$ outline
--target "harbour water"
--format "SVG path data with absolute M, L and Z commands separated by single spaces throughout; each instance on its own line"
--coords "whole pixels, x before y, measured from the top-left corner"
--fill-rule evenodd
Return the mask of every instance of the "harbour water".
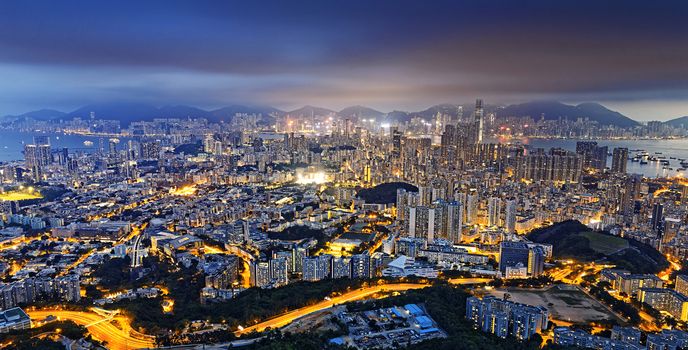
M 608 146 L 610 154 L 615 147 L 624 147 L 629 149 L 629 156 L 633 156 L 637 153 L 631 150 L 644 150 L 652 156 L 664 156 L 670 163 L 667 167 L 674 170 L 665 169 L 661 162 L 649 162 L 643 165 L 638 162 L 628 161 L 627 172 L 632 173 L 638 173 L 650 178 L 681 175 L 688 177 L 688 171 L 677 171 L 681 166 L 678 159 L 688 159 L 688 139 L 674 139 L 672 140 L 594 140 L 601 146 Z M 89 153 L 96 151 L 102 141 L 107 149 L 108 137 L 67 134 L 54 134 L 26 133 L 10 131 L 0 131 L 0 162 L 22 160 L 24 144 L 33 142 L 34 136 L 40 135 L 49 136 L 51 144 L 54 149 L 66 147 L 72 152 L 79 151 Z M 577 142 L 590 140 L 562 139 L 537 139 L 524 138 L 520 139 L 499 140 L 499 142 L 520 143 L 533 148 L 543 148 L 547 150 L 551 148 L 560 148 L 575 151 Z M 121 145 L 129 139 L 120 137 Z M 611 156 L 608 160 L 607 166 L 611 166 Z
M 677 171 L 681 167 L 679 159 L 688 159 L 688 139 L 670 139 L 666 140 L 594 140 L 600 146 L 607 146 L 610 154 L 617 147 L 629 148 L 629 158 L 637 154 L 634 150 L 645 150 L 650 156 L 665 157 L 670 163 L 666 168 L 673 168 L 673 170 L 667 169 L 658 161 L 645 164 L 640 164 L 640 162 L 633 162 L 629 160 L 627 166 L 627 172 L 632 173 L 641 174 L 646 177 L 652 178 L 659 177 L 688 176 L 688 171 Z M 575 152 L 577 141 L 590 141 L 588 140 L 564 139 L 533 139 L 526 138 L 522 139 L 499 140 L 501 142 L 520 143 L 528 146 L 532 148 L 541 148 L 548 150 L 551 148 L 560 148 Z M 607 162 L 607 166 L 611 168 L 611 155 Z
M 25 132 L 6 131 L 0 131 L 0 162 L 6 162 L 24 159 L 23 150 L 25 144 L 31 144 L 34 140 L 34 136 L 48 136 L 53 149 L 68 148 L 70 152 L 79 152 L 90 153 L 94 152 L 99 148 L 101 138 L 105 147 L 107 150 L 109 138 L 105 137 L 68 134 L 25 133 Z M 130 139 L 127 138 L 120 138 L 120 146 Z M 88 141 L 85 145 L 84 141 Z

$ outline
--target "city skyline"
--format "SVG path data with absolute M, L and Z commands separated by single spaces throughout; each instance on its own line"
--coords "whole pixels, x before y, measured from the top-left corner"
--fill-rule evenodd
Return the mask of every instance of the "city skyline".
M 338 109 L 353 105 L 364 105 L 381 110 L 418 110 L 434 104 L 464 102 L 479 97 L 497 105 L 537 100 L 559 100 L 569 103 L 597 101 L 636 120 L 666 120 L 687 115 L 688 81 L 683 64 L 688 59 L 685 26 L 681 21 L 688 10 L 683 2 L 654 3 L 633 2 L 598 4 L 594 2 L 536 2 L 496 4 L 469 2 L 458 4 L 443 1 L 419 5 L 413 2 L 400 2 L 392 6 L 354 2 L 332 6 L 315 2 L 247 4 L 243 3 L 209 2 L 194 6 L 176 2 L 122 3 L 113 4 L 82 2 L 62 3 L 34 2 L 30 4 L 6 2 L 0 5 L 0 72 L 6 79 L 0 85 L 0 114 L 17 114 L 40 108 L 70 110 L 86 104 L 126 100 L 157 105 L 192 104 L 206 109 L 231 104 L 269 105 L 288 110 L 309 104 Z

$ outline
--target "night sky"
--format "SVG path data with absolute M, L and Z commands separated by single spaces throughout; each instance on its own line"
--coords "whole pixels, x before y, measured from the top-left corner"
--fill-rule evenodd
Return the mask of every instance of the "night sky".
M 209 108 L 233 104 L 262 104 L 287 109 L 309 104 L 338 109 L 356 103 L 387 111 L 395 109 L 418 110 L 440 102 L 461 103 L 481 97 L 489 103 L 507 103 L 541 99 L 555 99 L 567 102 L 598 101 L 637 120 L 668 119 L 688 114 L 688 1 L 440 1 L 436 0 L 398 1 L 179 1 L 35 1 L 9 0 L 0 2 L 0 115 L 42 108 L 69 110 L 92 102 L 131 101 L 155 104 L 188 104 Z

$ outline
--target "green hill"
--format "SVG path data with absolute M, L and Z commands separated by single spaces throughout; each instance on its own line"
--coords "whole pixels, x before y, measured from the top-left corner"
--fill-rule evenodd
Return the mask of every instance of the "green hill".
M 531 231 L 527 236 L 532 242 L 552 244 L 554 257 L 560 259 L 574 259 L 580 261 L 595 261 L 602 260 L 615 265 L 619 268 L 628 270 L 633 273 L 656 273 L 668 267 L 669 263 L 661 253 L 649 245 L 633 240 L 611 235 L 607 232 L 599 232 L 593 231 L 578 221 L 570 220 Z
M 403 182 L 391 182 L 378 185 L 371 188 L 362 189 L 357 193 L 357 197 L 364 199 L 366 203 L 383 204 L 396 203 L 397 191 L 399 189 L 404 189 L 411 192 L 416 192 L 419 190 L 416 186 Z

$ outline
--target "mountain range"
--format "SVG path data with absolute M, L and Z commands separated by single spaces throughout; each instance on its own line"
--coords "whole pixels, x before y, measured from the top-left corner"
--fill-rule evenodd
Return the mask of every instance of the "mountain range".
M 456 116 L 461 108 L 465 117 L 473 112 L 473 104 L 439 104 L 420 111 L 413 112 L 396 110 L 387 113 L 364 106 L 350 106 L 339 111 L 308 105 L 295 110 L 285 111 L 268 106 L 233 105 L 212 110 L 208 110 L 186 105 L 169 105 L 160 107 L 139 103 L 114 102 L 87 105 L 70 112 L 64 112 L 51 109 L 42 109 L 18 115 L 4 116 L 3 121 L 24 120 L 28 119 L 41 120 L 54 120 L 78 118 L 87 119 L 93 112 L 96 118 L 120 120 L 124 126 L 136 121 L 146 121 L 158 118 L 205 118 L 212 122 L 228 122 L 238 113 L 263 114 L 263 123 L 268 124 L 274 122 L 274 116 L 308 117 L 313 116 L 331 116 L 341 118 L 371 118 L 389 122 L 405 122 L 416 116 L 430 121 L 438 113 Z M 583 103 L 576 105 L 570 105 L 555 101 L 535 101 L 519 104 L 514 104 L 503 107 L 489 105 L 485 106 L 486 112 L 494 112 L 499 117 L 522 117 L 529 116 L 536 120 L 543 118 L 547 120 L 587 118 L 603 125 L 613 125 L 621 127 L 633 127 L 641 124 L 636 121 L 606 107 L 598 103 Z M 688 116 L 667 121 L 663 123 L 672 126 L 688 125 Z

